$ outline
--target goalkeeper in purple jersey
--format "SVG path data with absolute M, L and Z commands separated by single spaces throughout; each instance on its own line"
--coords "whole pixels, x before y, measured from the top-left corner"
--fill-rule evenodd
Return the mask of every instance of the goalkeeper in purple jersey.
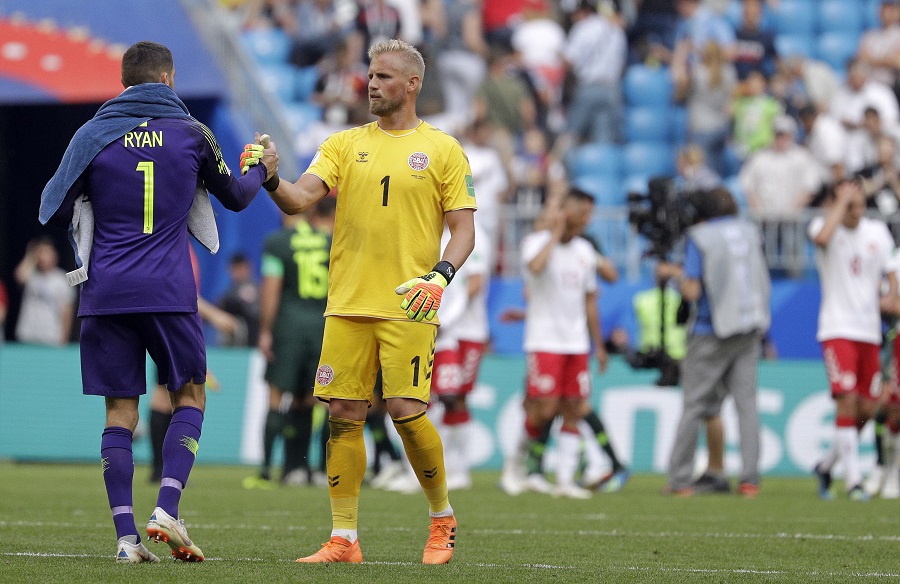
M 162 478 L 157 503 L 146 529 L 148 537 L 168 544 L 176 560 L 203 561 L 204 554 L 190 539 L 177 509 L 198 449 L 205 404 L 206 353 L 203 332 L 197 306 L 197 291 L 189 254 L 189 231 L 214 253 L 219 244 L 207 190 L 231 211 L 247 208 L 265 181 L 276 173 L 277 159 L 274 149 L 265 150 L 259 163 L 241 177 L 233 176 L 211 131 L 192 117 L 174 91 L 175 66 L 169 48 L 152 42 L 139 42 L 125 52 L 122 62 L 123 93 L 105 104 L 72 138 L 59 168 L 42 193 L 40 221 L 68 224 L 79 269 L 68 274 L 70 284 L 82 286 L 78 316 L 82 318 L 80 346 L 83 393 L 105 396 L 106 422 L 101 441 L 101 457 L 104 479 L 118 539 L 116 560 L 120 562 L 155 562 L 159 559 L 141 543 L 132 512 L 133 432 L 137 424 L 139 396 L 146 393 L 146 353 L 157 365 L 159 383 L 167 387 L 174 411 L 164 441 Z

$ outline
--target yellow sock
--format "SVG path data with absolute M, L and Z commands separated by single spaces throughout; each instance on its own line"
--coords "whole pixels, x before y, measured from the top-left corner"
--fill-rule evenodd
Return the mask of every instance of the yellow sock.
M 422 487 L 429 502 L 430 509 L 434 514 L 447 510 L 450 506 L 447 487 L 442 442 L 437 431 L 424 411 L 418 414 L 394 420 L 394 424 L 402 440 L 409 461 Z
M 332 417 L 329 417 L 330 438 L 327 443 L 326 454 L 326 466 L 334 529 L 357 529 L 359 493 L 366 469 L 366 455 L 363 431 L 365 422 Z

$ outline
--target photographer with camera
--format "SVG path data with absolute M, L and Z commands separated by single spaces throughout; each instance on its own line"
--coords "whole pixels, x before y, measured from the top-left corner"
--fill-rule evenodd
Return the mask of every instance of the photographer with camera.
M 683 496 L 695 493 L 691 481 L 700 420 L 718 416 L 725 396 L 732 395 L 737 409 L 742 460 L 739 493 L 746 497 L 755 497 L 759 491 L 759 419 L 756 400 L 757 367 L 761 355 L 762 339 L 770 324 L 770 282 L 758 227 L 750 221 L 737 216 L 737 207 L 731 194 L 723 188 L 693 194 L 698 222 L 688 229 L 683 269 L 670 264 L 684 300 L 695 303 L 686 355 L 681 367 L 683 407 L 671 456 L 666 492 Z

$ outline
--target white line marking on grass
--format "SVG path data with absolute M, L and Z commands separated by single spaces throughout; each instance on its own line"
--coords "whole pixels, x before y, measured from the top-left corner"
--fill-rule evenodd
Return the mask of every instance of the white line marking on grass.
M 534 535 L 551 536 L 610 537 L 672 538 L 757 539 L 785 539 L 825 541 L 864 542 L 900 542 L 900 536 L 892 535 L 854 535 L 776 532 L 772 533 L 697 532 L 665 531 L 582 530 L 493 529 L 472 529 L 465 532 L 480 535 L 532 536 Z M 215 530 L 243 530 L 269 532 L 281 530 L 291 531 L 309 531 L 311 527 L 299 525 L 280 526 L 249 524 L 245 523 L 231 524 L 198 523 L 191 524 L 191 528 Z M 59 527 L 72 528 L 90 526 L 101 528 L 109 526 L 106 522 L 100 523 L 47 522 L 41 521 L 0 521 L 0 528 L 9 527 Z M 420 530 L 407 527 L 396 526 L 377 529 L 382 532 L 409 532 Z
M 608 570 L 620 570 L 626 572 L 638 572 L 664 574 L 669 573 L 700 574 L 723 574 L 786 575 L 839 578 L 844 577 L 867 578 L 900 578 L 900 573 L 864 572 L 829 572 L 743 569 L 664 568 L 658 567 L 622 566 L 617 568 L 604 568 Z M 52 553 L 48 552 L 0 552 L 0 556 L 13 557 L 103 559 L 114 559 L 114 555 Z M 565 566 L 545 564 L 508 564 L 486 563 L 463 563 L 462 565 L 483 568 L 523 568 L 543 570 L 578 570 L 579 566 Z M 215 558 L 207 557 L 204 561 L 253 562 L 293 562 L 293 560 L 248 557 L 238 558 Z M 417 562 L 366 561 L 365 564 L 387 566 L 420 566 Z
M 786 575 L 837 578 L 841 577 L 886 578 L 900 578 L 900 573 L 893 573 L 829 572 L 772 570 L 738 569 L 712 569 L 684 568 L 671 568 L 628 566 L 618 568 L 624 571 L 658 573 L 679 573 L 702 574 L 741 574 L 764 575 Z
M 100 559 L 115 559 L 115 554 L 102 555 L 94 554 L 70 554 L 42 552 L 0 552 L 0 556 L 21 557 L 50 558 L 77 558 Z M 220 558 L 206 557 L 204 561 L 219 561 L 242 562 L 261 562 L 272 561 L 271 559 L 263 558 Z M 165 557 L 160 559 L 164 561 Z

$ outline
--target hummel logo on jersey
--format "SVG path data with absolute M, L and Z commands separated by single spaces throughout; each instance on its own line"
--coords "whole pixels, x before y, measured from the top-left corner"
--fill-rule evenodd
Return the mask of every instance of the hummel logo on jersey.
M 424 470 L 423 473 L 426 478 L 433 479 L 437 474 L 437 467 L 435 467 L 431 469 Z
M 329 475 L 328 480 L 330 487 L 334 488 L 335 487 L 339 484 L 340 475 L 335 475 L 334 477 L 330 476 Z
M 362 151 L 358 152 L 358 157 L 355 162 L 364 163 L 368 162 L 367 157 L 369 153 L 365 151 Z

